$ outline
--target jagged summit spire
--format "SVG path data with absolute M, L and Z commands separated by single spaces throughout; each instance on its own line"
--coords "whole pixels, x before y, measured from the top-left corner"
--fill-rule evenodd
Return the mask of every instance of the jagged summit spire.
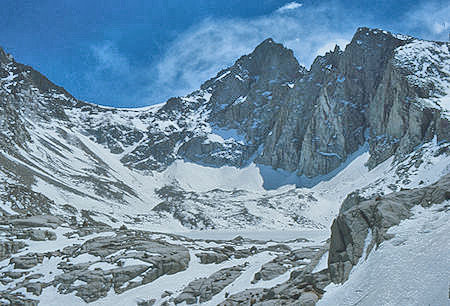
M 269 37 L 259 44 L 252 53 L 242 57 L 235 63 L 238 65 L 244 65 L 248 67 L 248 71 L 256 75 L 261 74 L 263 75 L 268 73 L 272 75 L 276 69 L 278 74 L 285 75 L 283 78 L 292 78 L 296 76 L 299 70 L 300 66 L 291 49 L 286 48 L 283 44 L 275 42 L 272 38 Z
M 232 66 L 219 72 L 215 77 L 205 82 L 200 89 L 205 89 L 213 85 L 217 81 L 225 82 L 228 78 L 234 79 L 237 74 L 239 78 L 250 80 L 260 80 L 268 82 L 286 82 L 298 78 L 300 73 L 304 71 L 296 59 L 292 50 L 287 48 L 280 43 L 275 42 L 272 38 L 269 37 L 256 46 L 252 52 L 239 58 Z
M 13 59 L 12 55 L 9 54 L 5 52 L 3 48 L 2 47 L 1 45 L 0 48 L 0 63 L 7 63 L 13 60 Z
M 259 44 L 259 46 L 261 45 L 272 44 L 276 43 L 273 38 L 269 37 L 267 38 Z
M 273 39 L 273 38 L 270 37 L 262 41 L 258 46 L 257 45 L 252 53 L 252 54 L 265 51 L 271 50 L 275 51 L 279 51 L 283 50 L 290 51 L 292 52 L 293 51 L 289 49 L 284 46 L 283 44 L 275 42 Z

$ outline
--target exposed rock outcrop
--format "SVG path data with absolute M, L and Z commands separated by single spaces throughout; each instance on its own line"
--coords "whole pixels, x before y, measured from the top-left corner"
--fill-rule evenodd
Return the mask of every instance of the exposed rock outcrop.
M 20 241 L 1 241 L 0 244 L 0 260 L 2 260 L 8 258 L 13 254 L 17 253 L 20 249 L 24 248 L 26 245 L 24 242 Z
M 224 289 L 228 285 L 232 283 L 236 278 L 240 276 L 243 270 L 243 266 L 235 266 L 230 268 L 225 268 L 218 271 L 206 278 L 200 278 L 193 281 L 189 283 L 187 287 L 185 287 L 180 295 L 174 299 L 175 304 L 179 304 L 184 302 L 188 304 L 204 303 L 208 301 L 215 295 Z
M 363 254 L 368 254 L 373 247 L 377 246 L 385 240 L 392 238 L 387 233 L 388 229 L 393 226 L 397 225 L 403 220 L 412 216 L 411 209 L 417 205 L 427 207 L 433 204 L 437 204 L 450 199 L 450 175 L 446 175 L 437 182 L 427 187 L 396 192 L 383 196 L 378 196 L 371 199 L 365 199 L 355 194 L 351 194 L 344 202 L 338 217 L 333 221 L 328 264 L 331 280 L 336 283 L 342 283 L 346 281 L 353 266 L 357 264 Z

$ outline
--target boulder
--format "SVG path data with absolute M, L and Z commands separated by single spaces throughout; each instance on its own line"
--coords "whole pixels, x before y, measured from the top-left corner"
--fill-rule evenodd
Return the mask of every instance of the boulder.
M 28 254 L 17 257 L 11 258 L 10 263 L 11 264 L 13 264 L 15 269 L 29 269 L 43 262 L 44 255 L 43 254 L 35 253 L 28 253 Z
M 200 262 L 203 264 L 209 264 L 213 263 L 218 264 L 225 261 L 229 259 L 230 258 L 226 255 L 221 253 L 211 252 L 204 252 L 196 254 L 197 257 L 200 258 Z
M 36 241 L 55 240 L 57 239 L 57 237 L 55 233 L 51 231 L 45 230 L 36 229 L 32 229 L 30 232 L 30 239 Z
M 305 292 L 300 295 L 300 297 L 297 302 L 299 306 L 315 306 L 319 298 L 314 292 L 308 291 L 310 292 Z
M 244 269 L 244 266 L 236 266 L 229 268 L 225 268 L 218 271 L 206 278 L 200 278 L 193 281 L 188 284 L 183 290 L 183 292 L 174 299 L 175 304 L 179 304 L 184 302 L 188 304 L 203 303 L 209 301 L 212 297 L 220 292 L 227 286 L 233 282 L 236 278 L 240 276 Z
M 21 241 L 0 241 L 0 260 L 2 260 L 8 258 L 13 254 L 19 252 L 19 250 L 27 246 L 26 245 L 25 243 Z
M 65 221 L 60 218 L 55 216 L 49 215 L 35 215 L 37 216 L 25 217 L 27 218 L 13 219 L 9 220 L 9 223 L 15 226 L 32 227 L 47 227 L 56 228 L 62 224 Z

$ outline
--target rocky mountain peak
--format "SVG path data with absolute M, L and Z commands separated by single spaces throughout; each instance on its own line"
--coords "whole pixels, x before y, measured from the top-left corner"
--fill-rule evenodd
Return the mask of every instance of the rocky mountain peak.
M 397 34 L 381 29 L 377 28 L 359 27 L 353 36 L 352 41 L 360 40 L 361 41 L 374 41 L 383 42 L 389 40 L 399 40 L 408 41 L 414 39 L 413 37 L 401 34 Z
M 271 38 L 267 38 L 255 48 L 253 52 L 246 56 L 241 57 L 236 63 L 237 64 L 248 69 L 250 74 L 263 77 L 271 78 L 271 80 L 276 80 L 293 79 L 299 76 L 300 67 L 297 60 L 294 55 L 292 50 L 286 48 L 281 44 L 277 43 Z
M 292 51 L 281 44 L 277 43 L 272 38 L 268 38 L 261 43 L 249 54 L 241 57 L 230 67 L 221 71 L 213 78 L 205 82 L 200 89 L 216 88 L 221 82 L 231 86 L 236 80 L 245 83 L 247 88 L 251 84 L 256 83 L 261 81 L 265 83 L 269 82 L 274 83 L 279 83 L 293 80 L 301 76 L 305 69 L 304 67 L 300 66 Z
M 370 69 L 371 73 L 375 72 L 380 72 L 386 64 L 387 60 L 391 58 L 395 49 L 408 43 L 410 39 L 410 37 L 402 35 L 396 35 L 384 30 L 367 28 L 359 28 L 346 48 L 344 52 L 348 55 L 345 64 L 348 65 L 367 66 L 366 71 Z
M 0 45 L 0 64 L 5 64 L 11 62 L 13 59 L 12 55 L 9 54 L 5 52 L 3 48 Z
M 54 94 L 63 95 L 70 99 L 74 99 L 72 95 L 67 92 L 64 88 L 57 85 L 52 82 L 45 76 L 30 66 L 19 63 L 14 60 L 13 56 L 7 53 L 0 47 L 0 62 L 3 66 L 0 71 L 1 75 L 0 83 L 12 93 L 18 93 L 22 90 L 28 90 L 30 87 L 38 90 L 42 94 L 48 94 L 52 95 Z
M 283 46 L 283 44 L 275 42 L 272 38 L 267 38 L 258 45 L 255 48 L 253 52 L 248 55 L 248 56 L 252 58 L 273 57 L 292 56 L 292 50 L 288 49 Z

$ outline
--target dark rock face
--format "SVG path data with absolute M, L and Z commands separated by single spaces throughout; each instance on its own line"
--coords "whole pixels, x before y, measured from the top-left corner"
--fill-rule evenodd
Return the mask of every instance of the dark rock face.
M 245 146 L 235 147 L 229 144 L 230 152 L 243 152 L 236 163 L 234 159 L 231 164 L 242 165 L 262 144 L 264 149 L 256 155 L 256 162 L 291 171 L 311 177 L 328 173 L 338 167 L 349 155 L 357 150 L 366 140 L 365 132 L 371 130 L 368 140 L 372 157 L 368 165 L 372 167 L 396 153 L 403 154 L 408 153 L 422 141 L 428 141 L 435 135 L 442 135 L 441 139 L 446 139 L 448 132 L 441 127 L 448 124 L 440 109 L 424 106 L 419 99 L 436 97 L 446 94 L 437 88 L 430 92 L 426 90 L 431 84 L 415 84 L 410 79 L 418 73 L 416 69 L 402 58 L 405 49 L 422 48 L 421 46 L 412 46 L 417 41 L 412 38 L 395 36 L 385 31 L 360 28 L 344 52 L 339 49 L 317 58 L 309 71 L 299 68 L 291 54 L 270 40 L 263 42 L 253 53 L 238 60 L 234 66 L 219 73 L 217 77 L 205 83 L 202 88 L 211 94 L 211 115 L 208 120 L 212 125 L 228 129 L 235 129 L 245 137 Z M 208 157 L 210 153 L 218 152 L 219 143 L 202 146 L 198 141 L 184 148 L 182 152 L 191 160 L 215 164 Z M 270 70 L 260 71 L 248 68 L 253 65 L 264 66 L 266 53 L 274 55 L 276 71 L 284 71 L 271 74 Z M 444 44 L 432 43 L 431 49 L 436 49 L 443 62 L 448 61 L 449 56 Z M 443 75 L 444 67 L 434 63 L 434 73 Z M 283 63 L 278 56 L 283 56 L 290 65 Z M 296 67 L 297 73 L 287 68 Z M 426 62 L 434 59 L 420 59 Z M 196 152 L 194 158 L 189 152 Z M 395 116 L 401 113 L 401 119 Z M 218 165 L 224 164 L 223 159 Z
M 20 241 L 17 242 L 13 241 L 3 241 L 1 242 L 0 243 L 0 260 L 2 260 L 9 257 L 13 254 L 18 252 L 18 251 L 26 246 L 26 244 Z
M 364 252 L 368 253 L 375 246 L 377 246 L 385 240 L 392 238 L 387 234 L 387 230 L 391 227 L 399 224 L 401 220 L 408 219 L 411 215 L 411 208 L 417 205 L 427 207 L 433 204 L 441 203 L 450 198 L 450 174 L 442 178 L 437 182 L 427 187 L 396 192 L 383 196 L 378 196 L 372 199 L 364 199 L 352 194 L 345 200 L 338 216 L 333 222 L 328 263 L 331 279 L 334 283 L 341 283 L 346 281 L 353 266 L 357 264 Z M 369 245 L 365 245 L 367 236 L 370 231 L 372 237 Z
M 338 48 L 333 52 L 317 59 L 313 65 L 312 70 L 325 75 L 320 84 L 321 89 L 316 100 L 316 107 L 309 127 L 303 141 L 301 155 L 299 163 L 299 174 L 304 174 L 308 176 L 314 176 L 318 174 L 325 174 L 338 167 L 348 156 L 359 148 L 365 141 L 364 132 L 369 127 L 367 123 L 366 111 L 372 99 L 386 65 L 387 59 L 391 56 L 394 49 L 405 42 L 399 40 L 388 34 L 374 34 L 370 29 L 362 28 L 357 31 L 351 42 L 342 53 Z
M 433 106 L 434 101 L 439 100 L 441 96 L 445 96 L 445 89 L 442 82 L 448 82 L 449 78 L 443 71 L 443 67 L 449 62 L 448 44 L 436 42 L 425 42 L 413 41 L 408 44 L 397 48 L 395 54 L 389 61 L 368 111 L 368 118 L 371 130 L 370 144 L 371 158 L 368 165 L 372 167 L 389 157 L 395 152 L 399 155 L 412 152 L 415 147 L 423 142 L 429 141 L 435 136 L 441 141 L 448 141 L 448 116 L 443 115 L 443 112 Z M 425 100 L 429 100 L 431 104 L 419 103 Z M 421 69 L 426 69 L 427 73 L 420 73 Z M 432 55 L 425 57 L 424 52 Z M 436 50 L 447 50 L 441 53 Z
M 368 166 L 373 167 L 396 153 L 400 155 L 411 152 L 415 146 L 424 141 L 429 141 L 435 135 L 445 134 L 440 139 L 448 139 L 448 132 L 443 132 L 441 125 L 448 126 L 447 120 L 438 108 L 424 106 L 419 99 L 445 95 L 437 86 L 431 91 L 425 90 L 430 84 L 416 84 L 411 81 L 411 76 L 416 76 L 418 68 L 406 62 L 402 51 L 416 48 L 419 54 L 422 46 L 411 46 L 415 41 L 411 38 L 399 38 L 385 31 L 360 28 L 344 52 L 337 49 L 315 60 L 309 73 L 295 81 L 295 86 L 286 96 L 286 102 L 270 134 L 266 140 L 263 154 L 256 160 L 261 163 L 311 176 L 328 173 L 338 167 L 350 154 L 354 152 L 366 141 L 365 132 L 370 130 L 369 139 L 371 158 Z M 430 43 L 429 49 L 444 50 L 439 56 L 444 63 L 449 61 L 448 47 L 443 43 Z M 433 60 L 421 58 L 422 63 L 433 62 L 433 73 L 443 75 L 445 69 Z M 424 97 L 420 92 L 428 92 Z

